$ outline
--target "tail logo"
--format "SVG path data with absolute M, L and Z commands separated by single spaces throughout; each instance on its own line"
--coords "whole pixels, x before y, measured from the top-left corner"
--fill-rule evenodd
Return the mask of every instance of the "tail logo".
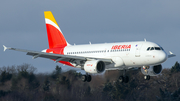
M 50 12 L 52 11 L 46 11 L 44 12 L 45 18 L 45 20 L 47 32 L 49 45 L 49 48 L 55 48 L 59 47 L 63 48 L 69 44 L 67 42 L 63 35 L 62 30 L 61 32 L 60 28 L 57 23 L 52 13 Z

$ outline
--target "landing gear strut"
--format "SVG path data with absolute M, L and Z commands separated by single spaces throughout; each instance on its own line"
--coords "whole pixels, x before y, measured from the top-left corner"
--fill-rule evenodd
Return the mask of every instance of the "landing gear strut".
M 86 74 L 88 75 L 82 75 L 81 79 L 83 82 L 87 82 L 85 81 L 90 82 L 91 80 L 91 75 L 90 75 Z
M 146 75 L 144 77 L 145 80 L 150 80 L 150 75 L 148 75 L 148 68 L 149 70 L 150 66 L 143 66 L 143 73 L 144 71 Z

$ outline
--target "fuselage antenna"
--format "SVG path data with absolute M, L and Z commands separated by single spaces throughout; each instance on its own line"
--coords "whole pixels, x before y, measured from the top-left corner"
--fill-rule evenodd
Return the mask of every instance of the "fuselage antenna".
M 145 43 L 146 42 L 146 38 L 144 38 Z

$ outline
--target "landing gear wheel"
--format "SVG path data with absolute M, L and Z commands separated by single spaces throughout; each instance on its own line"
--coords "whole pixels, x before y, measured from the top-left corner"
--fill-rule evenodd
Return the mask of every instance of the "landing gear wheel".
M 129 82 L 129 78 L 130 77 L 126 76 L 124 78 L 124 83 L 128 83 Z
M 149 75 L 145 75 L 144 78 L 146 80 L 150 80 L 150 76 Z
M 87 79 L 87 76 L 86 75 L 82 75 L 81 79 L 84 83 Z
M 118 80 L 121 84 L 122 83 L 124 82 L 124 77 L 122 76 L 120 76 Z
M 87 75 L 87 82 L 90 82 L 91 80 L 91 75 Z
M 82 75 L 81 78 L 82 81 L 85 82 L 87 81 L 88 82 L 92 81 L 91 80 L 91 75 Z
M 122 82 L 127 83 L 129 82 L 129 77 L 127 76 L 120 76 L 118 80 L 120 83 L 124 83 Z

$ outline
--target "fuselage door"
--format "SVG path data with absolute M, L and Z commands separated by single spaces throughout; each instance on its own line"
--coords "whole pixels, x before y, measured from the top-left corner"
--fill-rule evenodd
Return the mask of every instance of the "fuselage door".
M 136 44 L 135 47 L 136 51 L 135 49 L 135 57 L 140 57 L 140 53 L 142 45 L 143 44 Z

